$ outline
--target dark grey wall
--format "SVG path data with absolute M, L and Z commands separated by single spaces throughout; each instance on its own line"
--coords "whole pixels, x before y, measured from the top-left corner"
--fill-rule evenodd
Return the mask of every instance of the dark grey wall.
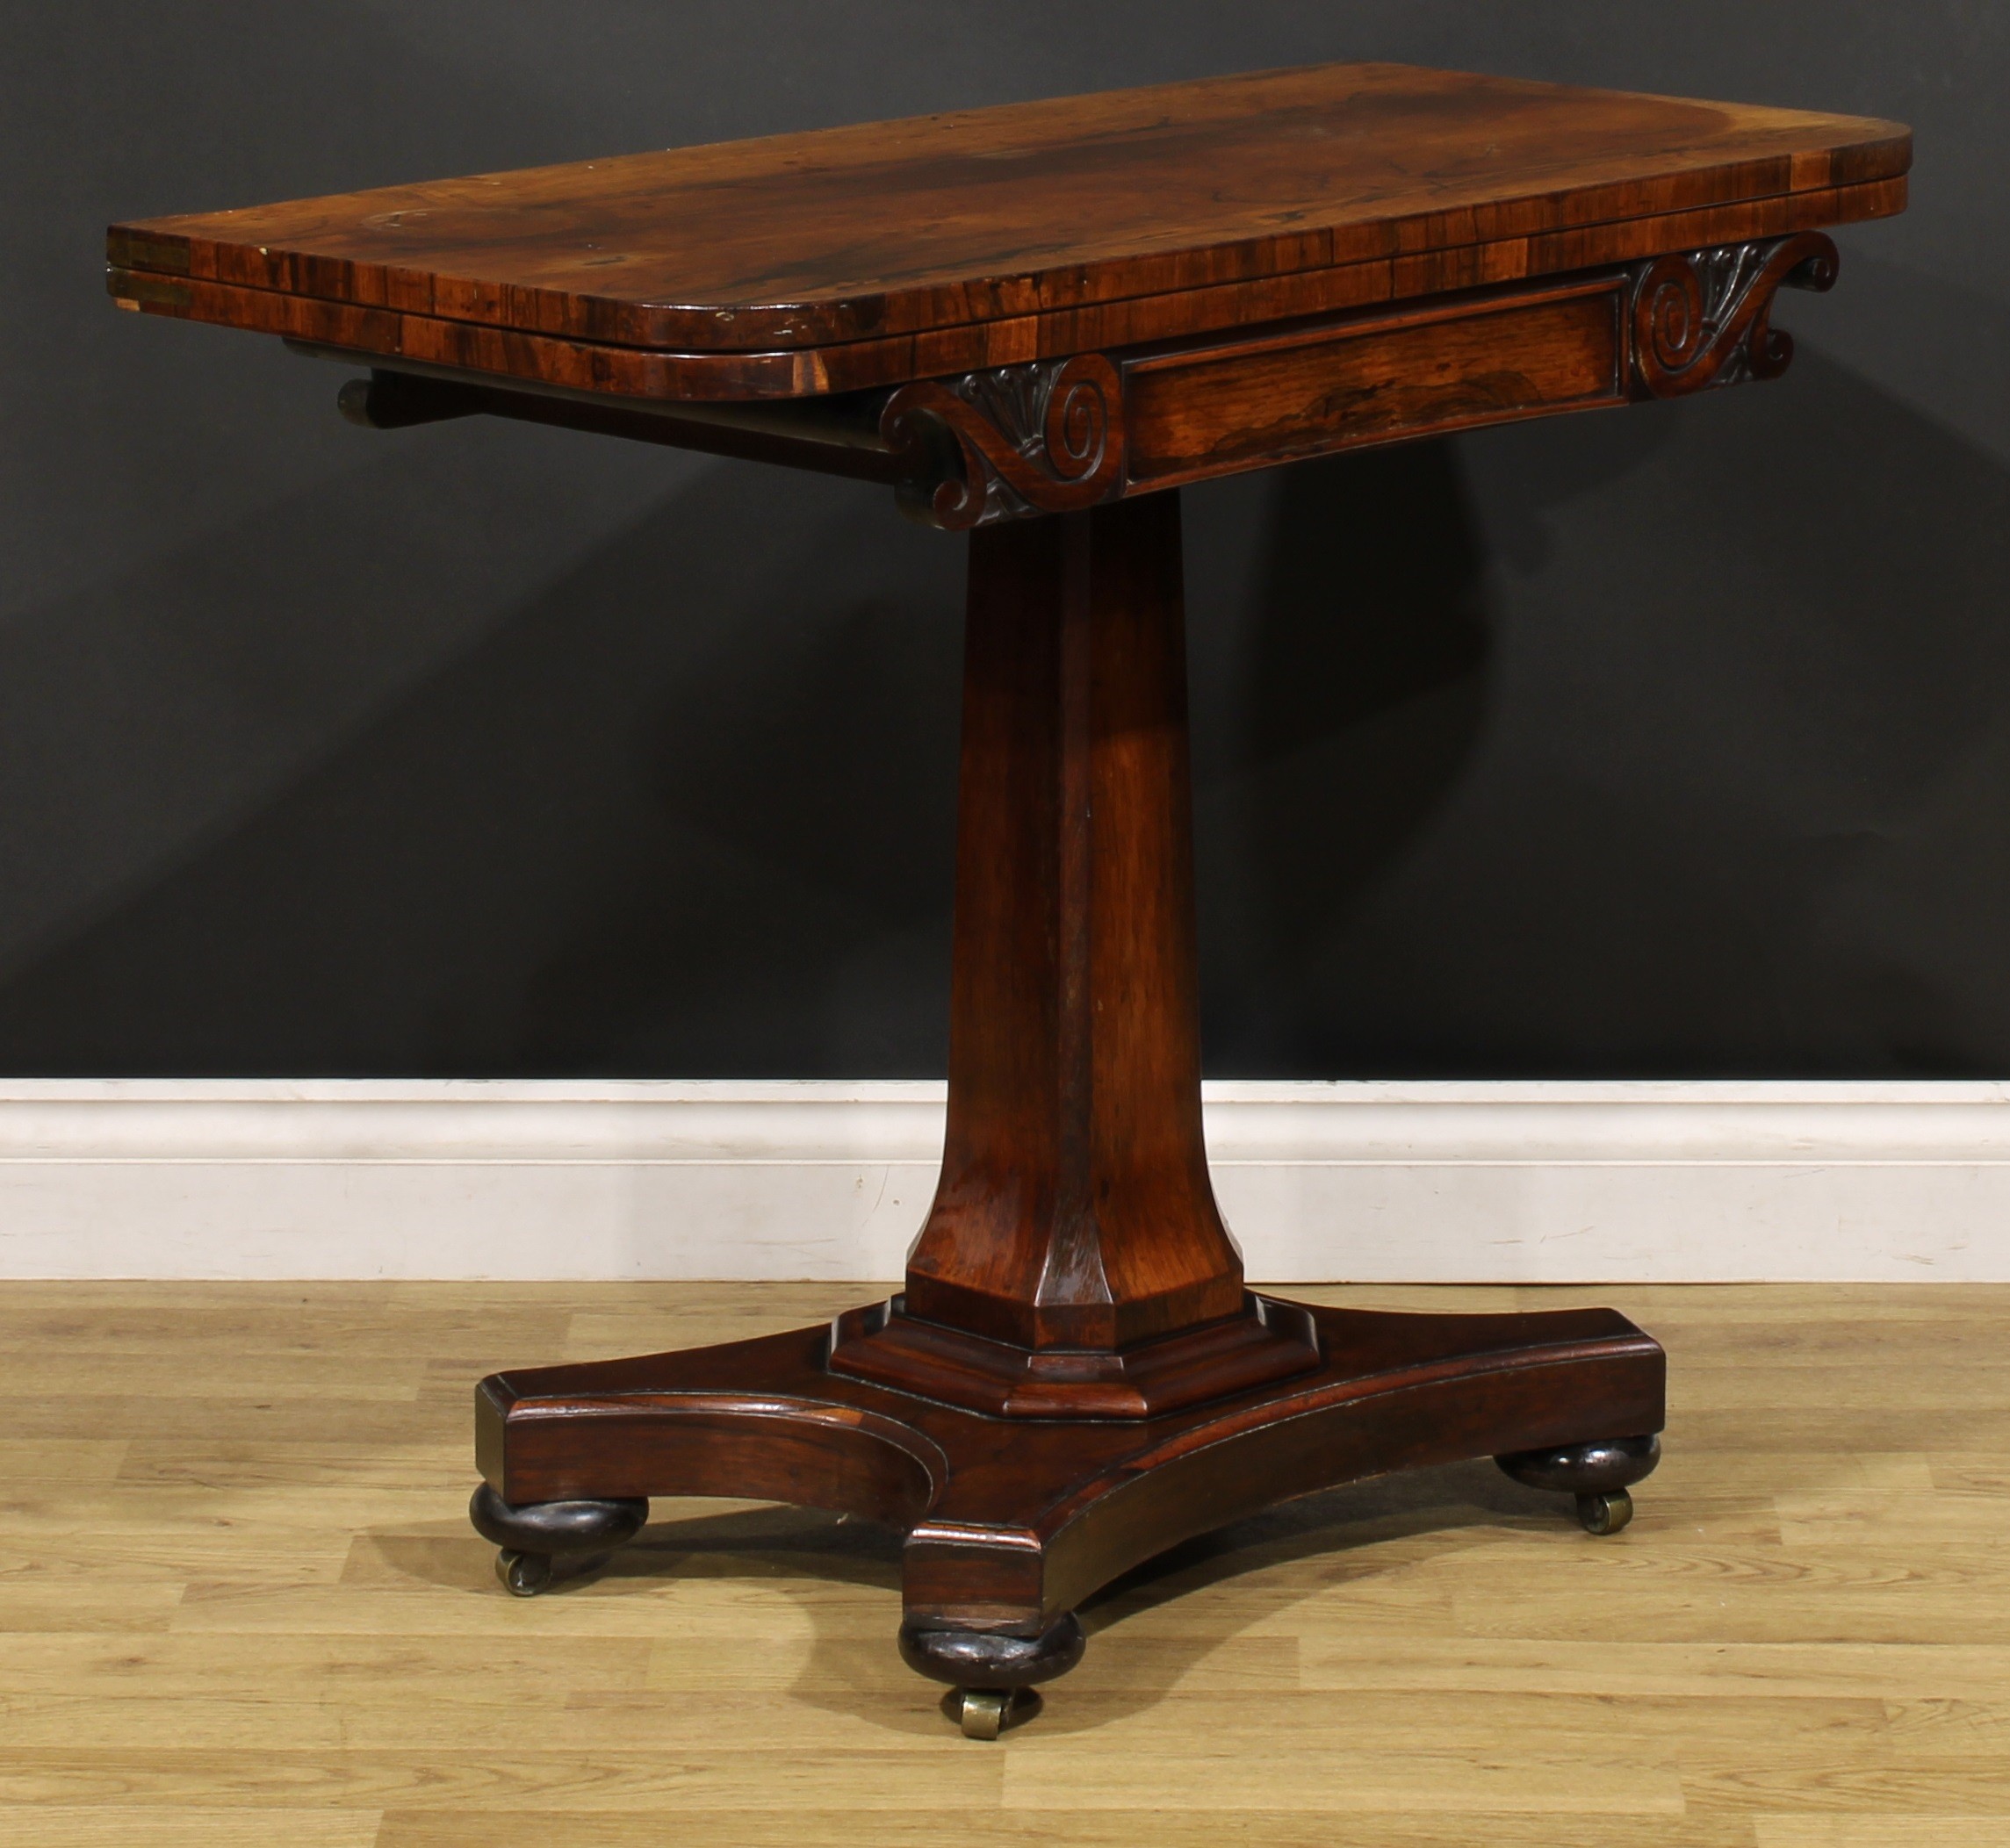
M 904 525 L 881 492 L 482 421 L 371 435 L 335 419 L 337 371 L 248 336 L 112 313 L 101 287 L 107 219 L 1240 68 L 1356 55 L 1885 115 L 1919 132 L 1910 216 L 1846 233 L 1841 286 L 1783 306 L 1802 353 L 1781 384 L 1300 467 L 1187 494 L 1209 1065 L 1243 1075 L 1961 1074 L 2010 1068 L 2010 8 L 1970 4 L 1488 4 L 1488 0 L 1021 0 L 1012 7 L 903 0 L 299 0 L 72 4 L 12 11 L 0 86 L 7 267 L 0 320 L 0 1070 L 22 1073 L 875 1075 L 939 1071 L 943 1051 L 961 544 Z

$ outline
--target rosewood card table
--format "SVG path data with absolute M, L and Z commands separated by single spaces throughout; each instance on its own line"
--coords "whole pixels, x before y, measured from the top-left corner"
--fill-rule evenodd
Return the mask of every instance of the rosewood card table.
M 1828 289 L 1838 264 L 1825 227 L 1902 209 L 1910 137 L 1882 122 L 1359 63 L 1261 74 L 484 176 L 113 227 L 109 288 L 123 307 L 264 332 L 367 369 L 339 394 L 349 417 L 379 429 L 486 413 L 886 483 L 912 518 L 969 537 L 947 1138 L 941 1175 L 898 1295 L 816 1327 L 702 1350 L 498 1373 L 477 1389 L 474 1521 L 518 1593 L 636 1534 L 652 1495 L 767 1498 L 875 1518 L 904 1532 L 904 1657 L 949 1687 L 966 1732 L 992 1737 L 1083 1653 L 1076 1607 L 1112 1578 L 1181 1540 L 1285 1499 L 1385 1470 L 1491 1455 L 1519 1482 L 1571 1494 L 1591 1532 L 1617 1530 L 1659 1452 L 1665 1360 L 1654 1341 L 1610 1310 L 1488 1315 L 1314 1309 L 1250 1291 L 1212 1195 L 1201 1130 L 1179 516 L 1181 485 L 1338 450 L 1555 413 L 1622 406 L 1778 375 L 1792 349 L 1769 317 L 1778 288 Z

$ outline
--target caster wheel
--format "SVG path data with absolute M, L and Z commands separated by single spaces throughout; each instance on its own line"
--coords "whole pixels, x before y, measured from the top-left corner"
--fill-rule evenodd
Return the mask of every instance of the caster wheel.
M 1005 1690 L 955 1690 L 945 1702 L 945 1708 L 957 1721 L 965 1737 L 994 1741 L 1007 1729 L 1014 1728 L 1036 1715 L 1043 1705 L 1040 1694 L 1031 1687 Z
M 549 1586 L 553 1578 L 553 1563 L 551 1556 L 505 1549 L 498 1553 L 495 1564 L 496 1574 L 505 1588 L 514 1596 L 529 1598 L 537 1595 Z
M 1633 1515 L 1632 1499 L 1626 1489 L 1621 1488 L 1610 1492 L 1577 1494 L 1576 1500 L 1578 1520 L 1588 1533 L 1601 1536 L 1616 1534 L 1628 1525 Z
M 1011 1692 L 1004 1690 L 962 1690 L 961 1696 L 959 1718 L 962 1731 L 965 1737 L 995 1741 L 1002 1732 L 1012 1701 Z

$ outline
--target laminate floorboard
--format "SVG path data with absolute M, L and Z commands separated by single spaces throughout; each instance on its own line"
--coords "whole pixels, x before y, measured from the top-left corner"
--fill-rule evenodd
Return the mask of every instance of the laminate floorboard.
M 1091 1648 L 1034 1722 L 991 1744 L 963 1740 L 897 1656 L 898 1544 L 869 1525 L 756 1504 L 657 1501 L 650 1529 L 605 1571 L 528 1602 L 506 1598 L 465 1519 L 472 1383 L 501 1365 L 591 1359 L 766 1333 L 818 1319 L 869 1291 L 801 1285 L 10 1284 L 0 1315 L 0 1841 L 9 1848 L 463 1848 L 992 1844 L 1563 1848 L 1623 1841 L 1692 1848 L 2010 1848 L 2010 1285 L 1298 1290 L 1316 1301 L 1513 1309 L 1610 1300 L 1665 1341 L 1671 1363 L 1668 1453 L 1624 1535 L 1592 1540 L 1556 1499 L 1518 1488 L 1482 1462 L 1363 1484 L 1294 1504 L 1178 1549 L 1117 1585 L 1084 1612 Z

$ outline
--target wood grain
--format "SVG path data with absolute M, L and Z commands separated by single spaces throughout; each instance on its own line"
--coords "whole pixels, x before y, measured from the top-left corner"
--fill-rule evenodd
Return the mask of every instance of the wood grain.
M 0 1837 L 27 1848 L 295 1841 L 352 1848 L 463 1848 L 466 1843 L 731 1844 L 1050 1843 L 1063 1823 L 1070 1843 L 1388 1847 L 1588 1844 L 1621 1834 L 1673 1848 L 1903 1848 L 2010 1842 L 2010 1558 L 2002 1287 L 1635 1287 L 1628 1301 L 1672 1350 L 1670 1449 L 1625 1535 L 1598 1542 L 1484 1463 L 1364 1484 L 1248 1521 L 1139 1571 L 1085 1612 L 1091 1648 L 1039 1721 L 989 1746 L 959 1738 L 886 1643 L 899 1605 L 897 1548 L 868 1525 L 746 1504 L 659 1503 L 652 1528 L 604 1573 L 528 1604 L 502 1596 L 465 1518 L 465 1387 L 481 1370 L 529 1350 L 580 1361 L 777 1331 L 817 1319 L 846 1299 L 808 1286 L 13 1284 L 0 1306 L 0 1343 L 34 1366 L 88 1350 L 108 1368 L 42 1400 L 43 1435 L 1 1439 Z M 1589 1303 L 1589 1291 L 1382 1289 L 1309 1292 L 1359 1306 L 1503 1310 Z M 359 1436 L 328 1357 L 368 1356 L 350 1375 L 396 1388 L 416 1420 L 397 1435 Z M 1774 1406 L 1803 1378 L 1858 1381 L 1848 1399 L 1784 1417 Z M 1863 1403 L 1878 1407 L 1877 1448 L 1863 1450 Z
M 1276 1503 L 1388 1470 L 1659 1431 L 1663 1419 L 1665 1369 L 1661 1348 L 1609 1308 L 1545 1316 L 1422 1315 L 1296 1308 L 1273 1299 L 1264 1305 L 1273 1327 L 1289 1318 L 1311 1325 L 1287 1374 L 1257 1384 L 1234 1380 L 1150 1418 L 1038 1407 L 999 1417 L 969 1399 L 939 1352 L 921 1350 L 929 1371 L 896 1390 L 826 1364 L 826 1330 L 815 1326 L 756 1341 L 594 1363 L 509 1370 L 484 1380 L 476 1392 L 476 1460 L 484 1479 L 507 1504 L 687 1495 L 751 1495 L 868 1518 L 903 1533 L 904 1621 L 916 1627 L 1035 1639 L 1113 1579 L 1173 1545 Z
M 884 387 L 907 380 L 1174 338 L 1387 302 L 1892 215 L 1905 209 L 1908 183 L 1903 177 L 1370 261 L 1265 278 L 805 349 L 696 352 L 616 347 L 204 281 L 125 267 L 116 241 L 107 289 L 122 306 L 220 324 L 473 377 L 509 378 L 586 394 L 692 402 L 812 396 Z
M 868 1517 L 901 1532 L 908 1659 L 982 1666 L 996 1690 L 1074 1663 L 1075 1607 L 1157 1555 L 1270 1506 L 1388 1470 L 1642 1435 L 1662 1422 L 1662 1352 L 1613 1312 L 1380 1315 L 1258 1303 L 1213 1206 L 1201 1140 L 1177 493 L 1121 494 L 1340 446 L 1774 374 L 1791 350 L 1765 319 L 1779 283 L 1834 275 L 1823 225 L 1899 209 L 1910 143 L 1891 124 L 1344 65 L 114 227 L 111 287 L 124 306 L 262 329 L 425 373 L 358 384 L 347 408 L 385 427 L 493 407 L 503 380 L 628 422 L 606 399 L 687 399 L 650 436 L 880 476 L 942 525 L 984 526 L 973 540 L 947 1150 L 937 1202 L 887 1313 L 688 1352 L 491 1373 L 477 1393 L 479 1468 L 508 1502 L 746 1493 Z M 65 1786 L 54 1763 L 94 1719 L 123 1779 L 151 1752 L 284 1754 L 428 1756 L 424 1782 L 369 1785 L 354 1808 L 423 1808 L 472 1736 L 512 1781 L 493 1791 L 472 1764 L 454 1810 L 601 1808 L 593 1767 L 616 1760 L 619 1801 L 734 1812 L 825 1801 L 841 1771 L 853 1809 L 1147 1812 L 1168 1796 L 1155 1758 L 1050 1728 L 1034 1757 L 960 1761 L 939 1790 L 900 1696 L 872 1693 L 865 1651 L 841 1646 L 845 1719 L 769 1762 L 632 1762 L 661 1742 L 660 1681 L 562 1684 L 502 1671 L 435 1700 L 185 1699 L 186 1662 L 110 1712 L 50 1686 L 11 1703 L 6 1745 L 63 1828 L 105 1787 Z M 408 1578 L 459 1588 L 448 1534 L 399 1532 L 423 1491 L 344 1478 L 266 1521 L 321 1522 L 232 1579 L 239 1539 L 203 1482 L 137 1449 L 92 1492 L 62 1479 L 12 1504 L 0 1574 L 135 1582 L 131 1626 L 161 1628 L 160 1581 L 187 1572 L 169 1629 L 290 1634 L 306 1600 L 355 1578 L 386 1613 Z M 1430 1719 L 1439 1700 L 1319 1686 L 1337 1723 L 1321 1751 L 1282 1751 L 1268 1722 L 1236 1708 L 1210 1728 L 1200 1758 L 1223 1769 L 1176 1808 L 1299 1814 L 1373 1811 L 1688 1818 L 1682 1770 L 1613 1739 L 1594 1698 L 1553 1693 L 1540 1736 L 1496 1758 L 1484 1718 Z M 333 1427 L 351 1448 L 414 1443 L 472 1374 L 468 1330 L 414 1372 L 241 1339 L 162 1392 L 153 1348 L 6 1352 L 11 1443 L 133 1439 L 222 1441 L 238 1456 Z M 1420 1604 L 1459 1623 L 1480 1607 L 1524 1641 L 1608 1622 L 1585 1597 L 1550 1621 L 1483 1561 Z M 1874 1545 L 1895 1516 L 1819 1483 L 1758 1528 L 1781 1546 Z M 1949 1763 L 1991 1729 L 1852 1696 L 1771 1715 L 1781 1737 L 1880 1717 Z M 515 1635 L 602 1636 L 577 1586 Z M 862 392 L 887 394 L 753 417 L 716 400 Z M 1819 1370 L 1770 1399 L 1770 1418 L 1833 1407 Z M 715 1717 L 773 1706 L 714 1675 L 702 1704 Z M 1985 1524 L 1957 1521 L 1957 1570 L 1973 1572 Z M 1304 1671 L 1301 1633 L 1249 1676 Z M 130 1468 L 134 1530 L 103 1535 Z M 1647 1568 L 1624 1604 L 1680 1601 Z M 545 1521 L 484 1506 L 492 1539 Z M 558 1522 L 641 1518 L 634 1506 L 555 1511 Z M 1725 1708 L 1707 1737 L 1745 1738 L 1751 1716 Z M 552 1783 L 525 1781 L 536 1753 L 566 1755 Z M 283 1790 L 293 1808 L 323 1769 L 304 1765 Z M 1358 311 L 1425 296 L 1445 299 L 1377 319 Z M 357 1686 L 419 1679 L 357 1663 Z M 125 1608 L 97 1600 L 86 1636 Z
M 1626 402 L 1626 331 L 1620 321 L 1625 298 L 1620 278 L 1607 278 L 1577 287 L 1329 325 L 1288 334 L 1134 361 L 1126 369 L 1125 413 L 1133 482 L 1169 485 L 1330 450 L 1566 410 L 1614 406 Z
M 1214 1204 L 1203 1145 L 1179 499 L 1170 494 L 1070 517 L 1003 526 L 973 536 L 969 565 L 949 1052 L 950 1097 L 943 1176 L 908 1264 L 909 1304 L 922 1316 L 1027 1347 L 1113 1348 L 1240 1311 L 1242 1266 Z
M 1392 65 L 1344 64 L 1236 76 L 430 183 L 112 227 L 112 293 L 134 306 L 384 355 L 635 397 L 733 398 L 847 391 L 1573 270 L 1900 210 L 1911 140 L 1901 126 L 1862 119 L 1579 89 Z
M 886 482 L 911 518 L 954 530 L 1084 508 L 1143 493 L 1337 450 L 1780 376 L 1792 359 L 1792 340 L 1769 320 L 1780 286 L 1827 290 L 1838 276 L 1838 252 L 1825 233 L 1803 231 L 1754 243 L 1721 245 L 1565 278 L 1453 291 L 1426 303 L 1300 320 L 1202 341 L 1153 343 L 1127 355 L 1087 354 L 911 383 L 887 392 L 740 403 L 619 402 L 555 387 L 498 386 L 407 358 L 343 385 L 337 406 L 352 422 L 383 430 L 482 413 Z M 341 349 L 306 347 L 319 356 L 353 361 Z

